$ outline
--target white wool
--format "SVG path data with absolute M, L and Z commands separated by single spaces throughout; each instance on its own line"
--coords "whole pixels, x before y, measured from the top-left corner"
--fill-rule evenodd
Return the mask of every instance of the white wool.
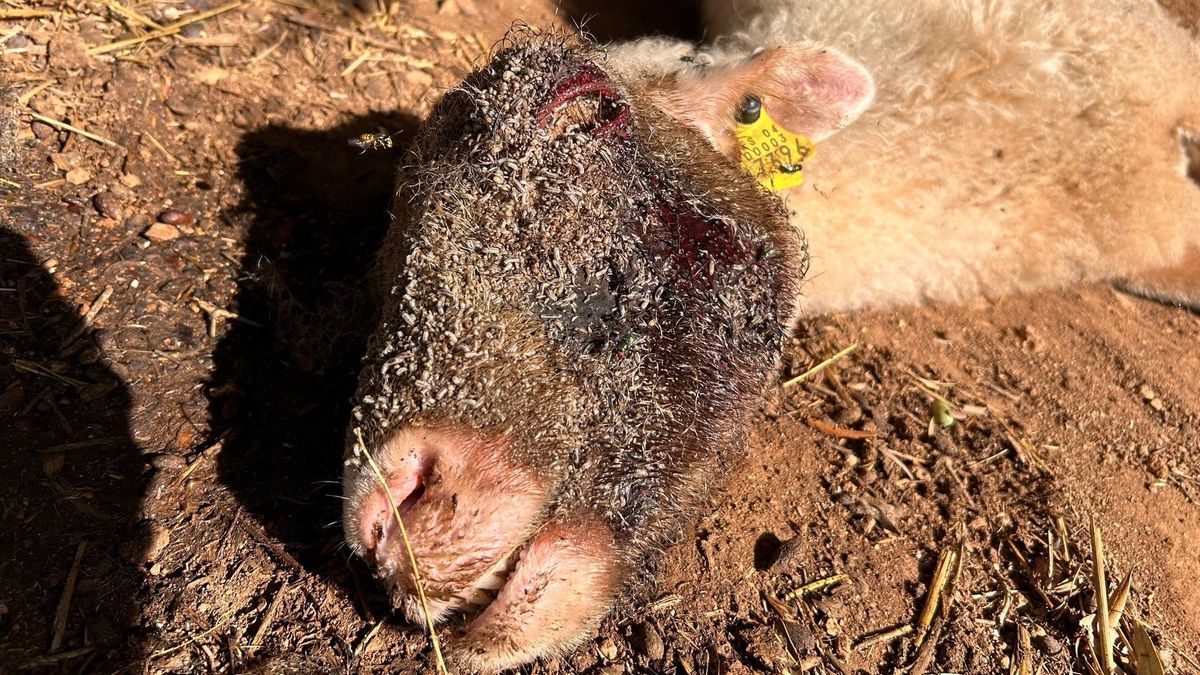
M 875 101 L 859 120 L 819 145 L 817 158 L 808 165 L 809 182 L 785 196 L 794 222 L 809 239 L 813 265 L 802 303 L 806 311 L 827 311 L 1000 295 L 1081 281 L 1135 279 L 1146 270 L 1180 264 L 1190 247 L 1200 246 L 1200 189 L 1187 178 L 1179 138 L 1200 128 L 1200 50 L 1192 37 L 1150 0 L 982 0 L 897 2 L 890 0 L 803 2 L 772 0 L 706 2 L 707 34 L 719 36 L 703 48 L 659 38 L 619 46 L 611 51 L 622 72 L 696 78 L 745 64 L 754 51 L 797 43 L 836 49 L 865 66 L 876 82 Z M 1200 304 L 1200 289 L 1168 289 L 1159 294 Z

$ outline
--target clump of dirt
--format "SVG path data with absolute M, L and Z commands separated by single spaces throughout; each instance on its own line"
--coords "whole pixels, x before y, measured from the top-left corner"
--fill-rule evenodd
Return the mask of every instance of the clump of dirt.
M 0 548 L 0 667 L 69 672 L 420 671 L 429 668 L 429 647 L 419 628 L 402 624 L 366 571 L 341 545 L 337 484 L 343 432 L 359 356 L 373 320 L 365 271 L 386 226 L 393 175 L 411 131 L 443 89 L 454 85 L 501 38 L 513 17 L 550 26 L 602 12 L 590 25 L 609 36 L 639 33 L 618 8 L 579 6 L 559 17 L 552 3 L 530 0 L 486 3 L 415 0 L 376 15 L 306 1 L 72 2 L 47 6 L 12 3 L 0 9 L 0 386 Z M 788 350 L 788 370 L 758 416 L 745 462 L 689 541 L 670 552 L 653 595 L 609 619 L 598 636 L 571 656 L 531 667 L 531 672 L 896 672 L 1089 672 L 1089 623 L 1096 611 L 1091 519 L 1102 531 L 1110 596 L 1132 575 L 1116 644 L 1120 661 L 1144 631 L 1171 672 L 1200 672 L 1200 591 L 1192 581 L 1200 562 L 1200 351 L 1200 316 L 1093 287 L 963 306 L 810 318 L 799 327 Z M 392 137 L 392 146 L 364 152 L 347 142 L 367 132 Z M 812 374 L 804 372 L 854 344 L 859 346 Z M 674 29 L 694 31 L 689 14 Z

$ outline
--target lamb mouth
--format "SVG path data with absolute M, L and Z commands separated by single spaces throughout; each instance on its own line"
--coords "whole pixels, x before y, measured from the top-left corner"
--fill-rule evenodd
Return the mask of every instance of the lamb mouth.
M 431 592 L 426 584 L 424 594 L 427 605 L 422 606 L 421 595 L 412 584 L 413 579 L 407 566 L 395 566 L 380 569 L 378 576 L 389 588 L 395 603 L 412 622 L 424 624 L 426 612 L 432 613 L 434 623 L 442 623 L 453 617 L 466 624 L 483 612 L 493 603 L 517 569 L 531 543 L 534 534 L 530 534 L 506 555 L 499 558 L 495 563 L 462 589 L 455 591 Z M 418 567 L 422 563 L 418 558 Z
M 464 589 L 454 593 L 452 597 L 465 626 L 492 604 L 517 570 L 530 546 L 532 535 L 525 539 L 509 554 L 500 559 Z

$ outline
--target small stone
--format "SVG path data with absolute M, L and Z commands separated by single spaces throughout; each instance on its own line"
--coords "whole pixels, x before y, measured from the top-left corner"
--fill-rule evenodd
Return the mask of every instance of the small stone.
M 142 180 L 137 175 L 128 173 L 121 176 L 119 180 L 121 184 L 130 189 L 137 188 L 142 184 Z
M 177 91 L 172 94 L 165 102 L 167 108 L 176 114 L 182 116 L 189 116 L 195 114 L 197 109 L 192 97 L 187 96 L 182 93 Z
M 178 238 L 181 234 L 179 229 L 173 225 L 165 223 L 154 223 L 144 231 L 143 236 L 150 241 L 154 243 L 161 243 Z
M 106 191 L 97 194 L 93 198 L 93 204 L 97 211 L 103 216 L 117 220 L 122 220 L 125 216 L 122 199 L 111 191 Z
M 90 59 L 87 53 L 88 45 L 78 34 L 67 31 L 63 31 L 55 34 L 48 44 L 48 59 L 55 68 L 70 70 L 76 70 L 84 68 L 89 65 Z
M 1150 407 L 1156 411 L 1161 412 L 1163 411 L 1164 407 L 1162 400 L 1158 398 L 1154 398 L 1149 401 Z
M 615 661 L 619 655 L 618 647 L 612 639 L 607 638 L 598 646 L 598 651 L 601 657 L 608 661 Z
M 1150 401 L 1157 398 L 1157 393 L 1151 387 L 1147 385 L 1143 385 L 1139 391 L 1140 395 L 1147 401 Z
M 149 526 L 146 538 L 146 547 L 142 558 L 147 562 L 157 560 L 162 551 L 170 543 L 170 531 L 164 526 L 156 522 L 152 522 Z
M 101 616 L 92 616 L 86 621 L 87 633 L 92 643 L 102 646 L 108 646 L 117 644 L 120 640 L 121 636 L 121 631 L 113 621 L 107 617 Z
M 186 38 L 194 38 L 201 37 L 204 33 L 203 22 L 195 22 L 184 25 L 180 30 L 180 35 Z
M 128 188 L 119 182 L 115 182 L 109 186 L 108 191 L 113 195 L 123 201 L 130 199 L 134 196 L 133 192 Z
M 52 94 L 43 93 L 31 101 L 29 105 L 36 112 L 40 114 L 60 121 L 66 114 L 67 108 L 65 102 L 57 96 Z
M 157 216 L 160 223 L 178 226 L 180 225 L 184 226 L 193 224 L 195 221 L 194 217 L 188 213 L 177 209 L 168 209 Z
M 31 130 L 37 139 L 42 140 L 52 136 L 55 132 L 54 128 L 43 122 L 35 120 L 36 121 L 31 122 Z
M 186 466 L 186 460 L 182 457 L 178 455 L 167 453 L 162 453 L 154 456 L 151 460 L 151 465 L 161 471 L 178 471 Z
M 1052 636 L 1047 634 L 1033 636 L 1032 643 L 1045 654 L 1049 656 L 1054 656 L 1064 652 L 1064 645 Z
M 661 637 L 657 629 L 651 623 L 642 623 L 635 628 L 634 635 L 634 643 L 637 650 L 651 660 L 658 660 L 664 657 L 665 651 L 665 646 Z
M 81 167 L 77 167 L 66 172 L 65 177 L 66 181 L 73 185 L 82 185 L 88 182 L 92 176 L 91 172 L 86 169 Z
M 415 88 L 426 88 L 432 85 L 434 80 L 431 74 L 424 71 L 418 70 L 410 70 L 403 76 L 406 82 Z
M 395 96 L 390 83 L 384 78 L 371 78 L 364 88 L 364 92 L 368 98 L 378 101 L 383 101 Z
M 150 218 L 144 214 L 139 213 L 128 216 L 124 222 L 126 228 L 133 230 L 142 230 L 146 228 L 150 225 Z

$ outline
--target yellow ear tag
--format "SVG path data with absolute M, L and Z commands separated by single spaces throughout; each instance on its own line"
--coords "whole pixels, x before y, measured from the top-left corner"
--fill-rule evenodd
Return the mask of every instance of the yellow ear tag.
M 739 153 L 741 166 L 758 180 L 761 185 L 772 191 L 780 191 L 803 184 L 803 163 L 814 156 L 816 152 L 815 146 L 807 137 L 789 132 L 773 120 L 763 105 L 758 110 L 757 119 L 747 124 L 739 122 L 735 128 L 735 135 L 739 142 L 740 149 Z

